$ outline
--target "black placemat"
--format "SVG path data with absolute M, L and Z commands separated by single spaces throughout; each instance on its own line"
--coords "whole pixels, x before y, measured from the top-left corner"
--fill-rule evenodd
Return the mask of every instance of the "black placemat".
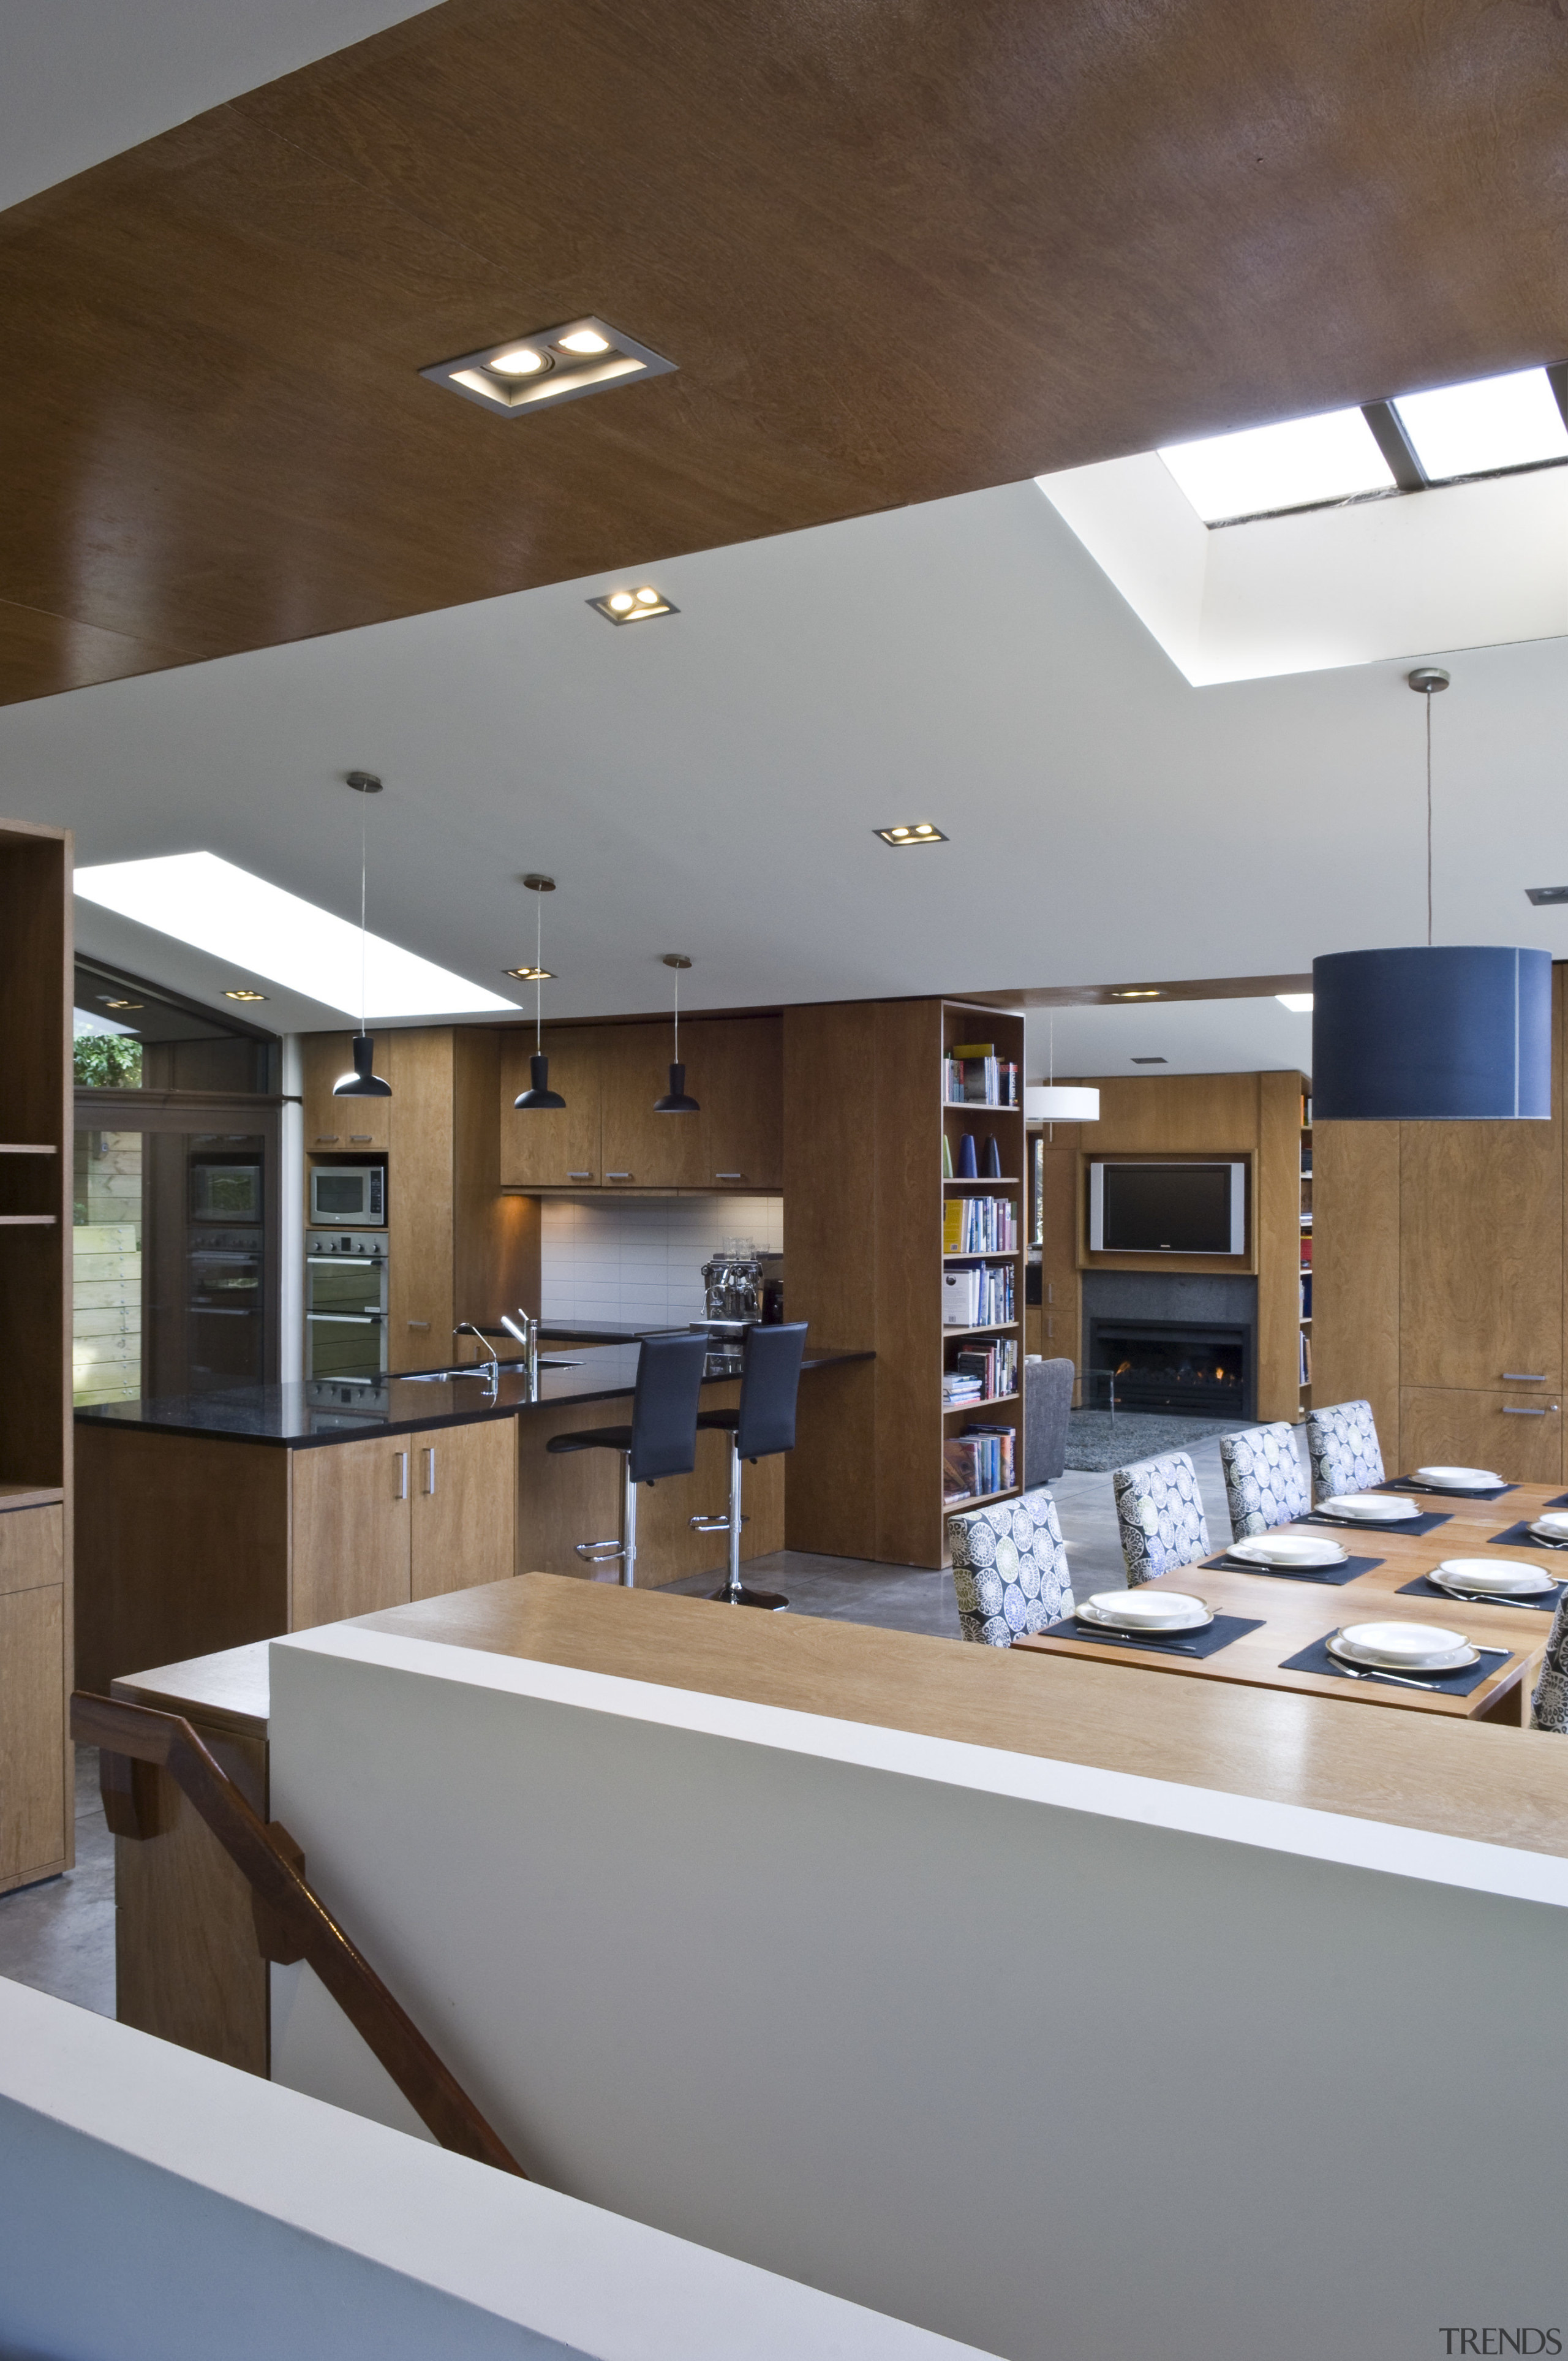
M 1499 1499 L 1506 1493 L 1519 1488 L 1514 1484 L 1505 1483 L 1490 1487 L 1469 1488 L 1425 1484 L 1414 1477 L 1388 1480 L 1372 1488 L 1394 1494 L 1417 1492 L 1431 1496 L 1490 1501 Z
M 1227 1571 L 1245 1571 L 1266 1576 L 1336 1587 L 1346 1584 L 1383 1565 L 1385 1561 L 1379 1558 L 1350 1556 L 1340 1565 L 1315 1568 L 1266 1566 L 1221 1556 L 1202 1563 L 1206 1570 Z
M 1411 1595 L 1446 1601 L 1452 1608 L 1472 1603 L 1496 1604 L 1530 1609 L 1552 1614 L 1555 1612 L 1559 1598 L 1556 1591 L 1536 1597 L 1511 1597 L 1483 1599 L 1478 1593 L 1469 1599 L 1458 1598 L 1433 1583 L 1424 1575 L 1399 1587 L 1398 1595 Z
M 1568 1492 L 1556 1497 L 1543 1504 L 1545 1509 L 1552 1510 L 1568 1508 Z
M 1384 1680 L 1370 1667 L 1366 1668 L 1367 1677 L 1408 1696 L 1418 1693 L 1405 1685 L 1407 1680 L 1417 1680 L 1432 1694 L 1468 1695 L 1495 1674 L 1506 1669 L 1509 1660 L 1495 1655 L 1482 1656 L 1477 1664 L 1444 1674 L 1394 1675 Z M 1357 1686 L 1354 1677 L 1346 1678 L 1345 1669 L 1328 1653 L 1326 1643 L 1331 1632 L 1281 1663 L 1279 1669 L 1298 1670 L 1346 1679 L 1346 1687 Z
M 1501 1532 L 1487 1537 L 1487 1545 L 1502 1545 L 1530 1548 L 1546 1551 L 1558 1551 L 1568 1549 L 1568 1540 L 1554 1542 L 1545 1540 L 1534 1534 L 1526 1521 L 1520 1521 Z
M 1105 1643 L 1114 1647 L 1130 1646 L 1153 1653 L 1174 1654 L 1179 1663 L 1213 1655 L 1248 1632 L 1262 1628 L 1265 1619 L 1249 1619 L 1218 1613 L 1210 1626 L 1170 1635 L 1171 1641 L 1179 1641 L 1179 1648 L 1151 1636 L 1139 1635 L 1136 1640 L 1081 1623 L 1074 1617 L 1048 1626 L 1047 1636 Z
M 1333 1518 L 1314 1510 L 1292 1521 L 1295 1525 L 1312 1524 L 1327 1526 L 1335 1531 L 1356 1530 L 1365 1532 L 1370 1530 L 1384 1530 L 1402 1537 L 1417 1537 L 1429 1532 L 1451 1520 L 1448 1514 L 1433 1512 L 1424 1513 L 1414 1519 L 1398 1521 L 1385 1527 L 1370 1527 L 1364 1521 Z

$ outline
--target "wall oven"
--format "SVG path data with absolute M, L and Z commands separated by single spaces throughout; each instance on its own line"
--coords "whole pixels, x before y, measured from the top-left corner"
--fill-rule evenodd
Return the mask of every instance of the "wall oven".
M 310 1174 L 310 1218 L 313 1224 L 359 1228 L 386 1224 L 386 1168 L 381 1165 L 359 1166 L 316 1164 Z
M 306 1234 L 306 1375 L 309 1379 L 343 1378 L 373 1381 L 386 1372 L 388 1361 L 388 1262 L 385 1232 L 372 1230 L 313 1230 Z

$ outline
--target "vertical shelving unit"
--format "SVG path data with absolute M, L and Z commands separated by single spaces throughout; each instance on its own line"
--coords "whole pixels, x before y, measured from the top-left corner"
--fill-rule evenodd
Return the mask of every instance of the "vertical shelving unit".
M 0 1060 L 0 1892 L 56 1873 L 72 1862 L 73 1804 L 66 1708 L 71 1675 L 70 1301 L 71 1142 L 71 851 L 69 834 L 23 822 L 0 822 L 0 994 L 7 1016 Z
M 1299 1407 L 1302 1419 L 1311 1408 L 1310 1356 L 1311 1352 L 1312 1253 L 1312 1137 L 1310 1096 L 1303 1093 L 1301 1104 L 1299 1205 L 1300 1209 L 1300 1235 Z
M 941 1489 L 943 1514 L 1011 1497 L 1021 1490 L 1024 1304 L 1026 1250 L 1026 1158 L 1023 1107 L 1024 1019 L 945 1001 L 942 1005 L 942 1061 L 939 1086 L 944 1234 L 952 1206 L 980 1202 L 1006 1207 L 1010 1229 L 1006 1243 L 948 1251 L 944 1235 L 943 1271 L 975 1268 L 1010 1281 L 1010 1315 L 963 1326 L 942 1326 L 941 1376 L 952 1373 L 966 1348 L 1010 1345 L 1014 1365 L 1011 1379 L 980 1399 L 943 1407 Z M 983 1424 L 1013 1426 L 1014 1483 L 995 1488 L 960 1493 L 948 1491 L 947 1445 Z M 1014 1068 L 1016 1105 L 950 1099 L 945 1086 L 948 1060 L 959 1047 L 992 1043 L 996 1061 Z M 972 1137 L 980 1170 L 976 1178 L 959 1174 L 960 1142 Z

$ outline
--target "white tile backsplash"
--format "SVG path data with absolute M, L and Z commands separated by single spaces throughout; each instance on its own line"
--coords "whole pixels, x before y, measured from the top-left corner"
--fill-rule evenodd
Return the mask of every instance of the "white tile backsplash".
M 765 1251 L 783 1251 L 783 1197 L 776 1196 L 718 1198 L 696 1196 L 668 1199 L 545 1198 L 542 1205 L 542 1312 L 549 1320 L 683 1323 L 705 1312 L 702 1266 L 729 1237 L 743 1236 Z

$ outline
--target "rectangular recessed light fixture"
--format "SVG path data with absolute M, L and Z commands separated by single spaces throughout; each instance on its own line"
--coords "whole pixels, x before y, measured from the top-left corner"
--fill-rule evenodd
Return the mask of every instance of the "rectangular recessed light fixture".
M 420 370 L 423 378 L 507 418 L 555 405 L 636 379 L 674 372 L 677 366 L 597 317 L 587 316 L 510 339 Z
M 1143 1056 L 1134 1058 L 1129 1061 L 1140 1065 L 1149 1065 L 1165 1064 L 1169 1061 L 1163 1056 Z
M 645 585 L 633 589 L 620 588 L 590 599 L 587 603 L 613 624 L 621 625 L 680 612 L 677 609 L 652 586 Z
M 1292 1013 L 1302 1014 L 1312 1014 L 1315 995 L 1310 992 L 1299 994 L 1279 994 L 1275 995 L 1279 1005 Z
M 269 996 L 258 991 L 247 988 L 226 988 L 223 995 L 234 1001 L 247 1004 L 264 1002 Z
M 505 974 L 523 982 L 542 982 L 547 980 L 554 980 L 556 972 L 537 966 L 526 965 L 502 971 Z
M 872 832 L 885 843 L 897 849 L 918 844 L 929 844 L 948 841 L 947 836 L 931 822 L 878 828 Z
M 1568 885 L 1526 889 L 1529 901 L 1537 906 L 1568 903 Z
M 1510 470 L 1568 458 L 1568 428 L 1545 369 L 1540 368 L 1394 399 L 1392 405 L 1428 478 L 1434 481 Z
M 1113 988 L 1110 995 L 1113 1000 L 1129 1001 L 1134 1000 L 1153 1000 L 1162 996 L 1161 988 Z
M 356 1017 L 360 1008 L 361 937 L 356 926 L 210 852 L 200 851 L 77 869 L 74 888 L 82 897 L 225 961 L 247 965 L 282 986 Z M 378 1019 L 514 1010 L 517 1005 L 372 933 L 364 939 L 367 1016 Z

